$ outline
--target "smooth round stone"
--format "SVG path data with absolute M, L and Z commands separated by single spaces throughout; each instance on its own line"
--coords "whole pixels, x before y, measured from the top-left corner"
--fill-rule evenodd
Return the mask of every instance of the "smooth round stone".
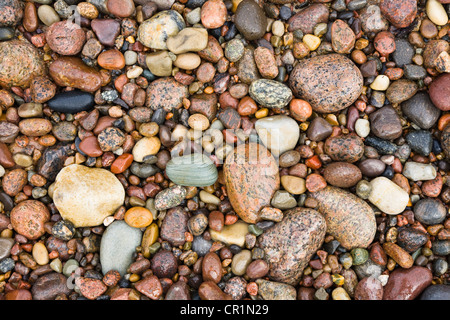
M 208 230 L 211 235 L 211 239 L 214 241 L 219 241 L 224 243 L 227 245 L 236 245 L 240 247 L 244 247 L 245 243 L 245 237 L 248 233 L 248 224 L 241 220 L 238 220 L 237 222 L 231 225 L 225 225 L 221 231 L 219 231 L 209 228 Z
M 78 24 L 70 22 L 67 20 L 62 21 L 54 23 L 47 29 L 45 36 L 48 44 L 53 51 L 59 54 L 64 55 L 75 55 L 79 53 L 82 49 L 85 42 L 86 38 L 85 32 L 83 30 Z
M 450 94 L 450 73 L 445 73 L 434 79 L 429 88 L 429 94 L 432 101 L 436 107 L 443 111 L 447 111 L 450 110 L 450 103 L 448 97 Z
M 203 5 L 201 9 L 201 19 L 202 25 L 209 29 L 215 29 L 223 26 L 226 20 L 227 16 L 227 8 L 222 0 L 207 0 Z
M 277 157 L 289 150 L 294 149 L 299 139 L 300 131 L 299 127 L 296 121 L 289 117 L 284 115 L 276 115 L 257 120 L 255 123 L 255 128 L 263 144 L 270 150 L 273 155 Z
M 63 294 L 68 295 L 72 292 L 68 287 L 68 280 L 63 274 L 55 272 L 51 272 L 43 275 L 39 277 L 33 285 L 31 289 L 32 295 L 34 300 L 54 300 L 58 295 Z
M 343 54 L 349 54 L 354 47 L 355 43 L 356 37 L 353 31 L 347 23 L 342 20 L 338 19 L 334 21 L 331 27 L 331 37 L 333 50 L 338 53 Z
M 384 91 L 388 89 L 390 82 L 389 78 L 385 75 L 378 75 L 372 83 L 371 82 L 370 88 L 372 88 L 374 90 L 380 91 Z
M 142 236 L 142 233 L 139 229 L 131 227 L 124 221 L 116 221 L 107 227 L 101 238 L 100 253 L 100 261 L 102 268 L 102 273 L 105 274 L 111 270 L 116 270 L 123 276 L 126 272 L 129 266 L 133 261 L 133 255 L 136 251 L 136 247 L 140 245 Z
M 125 18 L 129 17 L 133 14 L 135 10 L 135 6 L 133 0 L 109 0 L 107 1 L 106 2 L 106 6 L 109 13 L 117 17 Z
M 255 1 L 251 0 L 242 0 L 239 4 L 234 15 L 234 20 L 236 27 L 246 40 L 256 40 L 261 38 L 265 34 L 267 25 L 267 18 L 263 10 Z
M 441 112 L 432 102 L 429 95 L 425 92 L 419 92 L 407 101 L 403 102 L 401 106 L 403 114 L 422 129 L 430 129 L 436 123 L 440 116 Z
M 380 6 L 372 4 L 361 10 L 360 16 L 362 23 L 362 28 L 364 32 L 368 33 L 372 32 L 377 33 L 384 30 L 388 30 L 389 24 L 387 20 L 381 13 Z M 344 6 L 342 10 L 345 10 L 345 3 Z
M 147 90 L 146 105 L 155 111 L 160 108 L 162 108 L 167 112 L 172 112 L 173 108 L 177 109 L 182 106 L 183 100 L 184 98 L 188 98 L 188 88 L 175 80 L 174 78 L 170 77 L 166 77 L 155 80 L 148 86 Z
M 397 244 L 406 251 L 410 253 L 416 252 L 419 249 L 428 241 L 427 234 L 422 231 L 411 228 L 406 228 L 399 231 L 397 238 Z
M 197 253 L 199 257 L 205 256 L 209 251 L 212 245 L 212 241 L 205 240 L 202 236 L 196 236 L 198 237 L 194 237 L 194 239 L 192 243 L 192 250 Z
M 285 190 L 292 194 L 297 195 L 304 193 L 306 191 L 306 187 L 305 180 L 301 178 L 293 176 L 287 175 L 285 175 L 281 177 L 281 184 Z
M 297 206 L 297 202 L 295 198 L 288 192 L 284 190 L 278 190 L 274 194 L 270 203 L 271 205 L 272 206 L 278 209 L 283 210 L 291 209 Z
M 317 117 L 312 121 L 308 127 L 307 134 L 308 138 L 313 141 L 321 141 L 327 138 L 331 135 L 333 130 L 331 125 L 323 118 L 319 117 Z
M 208 39 L 208 33 L 206 29 L 200 28 L 185 28 L 176 35 L 168 38 L 166 44 L 168 49 L 175 54 L 180 54 L 188 52 L 197 52 L 202 50 L 207 47 Z
M 228 60 L 232 62 L 236 62 L 240 60 L 242 57 L 244 53 L 244 45 L 240 39 L 235 38 L 226 43 L 225 49 L 224 52 L 225 56 Z
M 0 86 L 5 87 L 19 86 L 24 88 L 29 86 L 31 82 L 35 77 L 44 76 L 46 73 L 46 68 L 43 60 L 38 50 L 33 45 L 26 41 L 16 40 L 11 40 L 9 41 L 0 42 Z
M 313 254 L 319 249 L 323 242 L 326 231 L 326 223 L 324 218 L 315 210 L 304 208 L 296 208 L 286 212 L 285 218 L 274 226 L 266 231 L 259 237 L 257 246 L 263 249 L 265 253 L 264 258 L 269 265 L 269 271 L 268 275 L 271 280 L 282 282 L 292 285 L 296 285 L 299 281 L 302 275 L 304 269 L 308 264 Z M 295 237 L 295 242 L 292 242 L 292 237 Z
M 183 17 L 176 11 L 172 10 L 167 10 L 165 11 L 161 11 L 142 23 L 139 27 L 137 37 L 140 42 L 147 47 L 154 49 L 167 50 L 167 46 L 166 42 L 169 37 L 177 35 L 179 31 L 180 31 L 186 27 Z
M 432 250 L 435 255 L 442 256 L 448 256 L 450 253 L 450 240 L 436 240 L 433 242 L 432 249 Z
M 176 60 L 173 62 L 175 66 L 181 69 L 188 70 L 193 70 L 197 68 L 200 64 L 201 63 L 201 59 L 197 54 L 193 53 L 185 53 L 178 55 Z
M 359 160 L 363 156 L 364 152 L 364 144 L 360 137 L 354 134 L 350 134 L 346 135 L 342 135 L 330 137 L 325 141 L 324 149 L 325 153 L 329 155 L 333 160 L 337 161 L 353 163 Z
M 53 200 L 63 219 L 68 220 L 73 223 L 75 227 L 86 227 L 97 226 L 103 223 L 103 220 L 114 213 L 117 208 L 123 204 L 125 197 L 125 192 L 123 186 L 113 173 L 107 170 L 98 168 L 91 168 L 75 164 L 63 168 L 58 174 L 55 181 L 55 185 L 53 193 Z
M 164 210 L 176 207 L 185 199 L 186 195 L 186 187 L 175 185 L 162 191 L 157 194 L 155 198 L 155 210 Z
M 251 223 L 255 223 L 260 220 L 259 211 L 264 207 L 270 204 L 270 201 L 276 190 L 278 190 L 280 185 L 280 178 L 278 172 L 278 166 L 270 152 L 264 146 L 254 143 L 242 144 L 235 148 L 234 152 L 228 155 L 223 167 L 225 182 L 227 189 L 229 199 L 236 213 L 246 222 Z
M 367 137 L 370 133 L 371 129 L 370 128 L 370 122 L 366 119 L 358 119 L 355 123 L 355 132 L 362 138 L 363 138 Z
M 196 153 L 192 154 L 173 158 L 167 163 L 165 171 L 170 180 L 176 184 L 184 186 L 190 186 L 203 187 L 212 185 L 218 180 L 218 172 L 214 163 L 207 156 Z
M 414 96 L 418 89 L 416 82 L 409 80 L 404 79 L 400 79 L 395 81 L 391 83 L 386 91 L 386 98 L 392 103 L 400 103 L 409 99 Z M 407 66 L 404 66 L 405 70 L 406 70 Z
M 377 177 L 370 182 L 372 190 L 369 196 L 368 200 L 382 211 L 382 212 L 393 215 L 403 212 L 407 205 L 409 201 L 409 197 L 408 193 L 399 186 L 390 180 L 384 177 Z
M 433 166 L 432 164 L 425 164 L 411 161 L 407 161 L 404 166 L 402 174 L 409 179 L 414 181 L 425 180 L 432 180 L 436 178 L 436 174 L 437 174 L 436 170 Z
M 14 38 L 15 34 L 15 32 L 13 28 L 5 27 L 0 27 L 0 41 L 10 40 Z
M 158 51 L 160 52 L 151 53 L 147 55 L 146 60 L 146 64 L 152 73 L 157 76 L 164 77 L 170 76 L 172 73 L 172 65 L 173 61 L 167 51 Z
M 407 65 L 412 63 L 412 59 L 415 53 L 414 47 L 407 41 L 409 40 L 398 38 L 400 39 L 396 39 L 395 43 L 396 49 L 392 55 L 392 57 L 397 66 L 401 68 Z
M 356 287 L 354 296 L 355 300 L 382 300 L 383 294 L 383 286 L 381 282 L 377 278 L 373 277 L 367 277 L 358 282 Z
M 323 214 L 327 223 L 327 233 L 333 235 L 337 241 L 339 241 L 344 248 L 348 249 L 357 248 L 367 248 L 372 242 L 375 236 L 376 228 L 375 216 L 370 206 L 363 200 L 353 194 L 338 188 L 329 186 L 321 190 L 310 194 L 318 203 L 316 210 Z
M 314 111 L 322 113 L 336 112 L 346 108 L 356 101 L 362 90 L 363 82 L 363 78 L 360 71 L 351 60 L 342 55 L 336 54 L 329 54 L 301 60 L 293 70 L 290 75 L 289 84 L 295 96 L 307 100 L 311 105 Z
M 352 164 L 345 162 L 334 162 L 326 166 L 323 172 L 323 176 L 328 183 L 334 186 L 342 188 L 349 188 L 357 184 L 362 178 L 361 170 L 356 166 Z
M 98 56 L 97 61 L 100 67 L 101 67 L 108 70 L 119 70 L 125 67 L 125 59 L 123 55 L 119 50 L 115 49 L 112 49 L 104 51 Z
M 414 207 L 414 216 L 418 221 L 427 225 L 435 225 L 443 222 L 446 216 L 447 212 L 446 208 L 444 206 L 440 201 L 435 199 L 428 198 L 426 199 L 422 199 L 417 202 Z
M 74 91 L 63 92 L 56 94 L 52 99 L 47 102 L 48 106 L 53 110 L 57 112 L 74 114 L 83 111 L 87 111 L 91 110 L 95 103 L 94 101 L 94 97 L 92 94 L 78 90 L 72 90 Z
M 37 264 L 42 265 L 40 266 L 45 265 L 49 263 L 49 258 L 48 251 L 45 245 L 41 242 L 37 242 L 33 247 L 32 252 L 33 257 Z
M 36 136 L 40 136 L 44 135 L 48 133 L 52 130 L 52 125 L 50 121 L 46 119 L 40 118 L 36 118 L 34 119 L 25 119 L 20 121 L 19 124 L 19 128 L 21 133 L 25 135 L 34 137 Z
M 261 279 L 257 279 L 256 282 L 258 286 L 258 294 L 265 300 L 296 300 L 297 294 L 296 289 L 292 286 L 281 282 L 269 281 Z
M 417 0 L 383 0 L 380 4 L 380 8 L 383 15 L 397 28 L 405 28 L 409 26 L 414 20 L 417 14 Z
M 176 207 L 168 210 L 161 226 L 160 233 L 162 239 L 167 241 L 173 246 L 180 246 L 184 245 L 185 241 L 185 232 L 188 232 L 188 226 L 187 228 L 189 218 L 187 212 L 180 207 Z M 155 201 L 156 204 L 156 198 Z
M 50 26 L 55 23 L 60 21 L 60 18 L 56 11 L 50 6 L 46 4 L 44 5 L 39 6 L 37 13 L 38 13 L 39 20 L 43 22 L 46 26 Z
M 243 250 L 237 254 L 233 256 L 231 267 L 232 272 L 236 275 L 240 276 L 244 275 L 248 266 L 251 262 L 251 251 L 247 250 Z
M 261 105 L 268 108 L 281 109 L 288 105 L 292 98 L 292 92 L 289 87 L 279 82 L 274 80 L 264 79 L 260 79 L 252 82 L 249 88 L 249 93 L 252 98 Z
M 144 137 L 137 142 L 133 148 L 132 152 L 134 159 L 134 161 L 139 162 L 143 162 L 145 157 L 157 154 L 160 149 L 161 145 L 161 143 L 158 137 Z
M 22 18 L 24 14 L 23 5 L 19 0 L 3 0 L 0 4 L 0 27 L 16 26 L 17 24 Z
M 399 268 L 394 270 L 390 275 L 388 282 L 384 288 L 383 300 L 413 300 L 421 294 L 423 290 L 430 285 L 433 277 L 431 271 L 424 267 L 414 266 L 408 269 Z
M 449 285 L 439 284 L 435 284 L 437 285 L 432 285 L 426 288 L 422 293 L 420 297 L 420 300 L 450 300 L 450 287 Z
M 34 200 L 25 200 L 16 205 L 10 213 L 10 217 L 12 226 L 17 233 L 22 235 L 31 240 L 35 240 L 39 238 L 45 234 L 44 224 L 50 220 L 50 214 L 48 209 L 42 202 Z
M 329 11 L 328 7 L 321 3 L 315 3 L 300 11 L 293 16 L 288 20 L 289 27 L 288 31 L 292 32 L 297 30 L 301 30 L 305 34 L 313 34 L 314 28 L 317 24 L 322 23 L 328 23 Z
M 0 238 L 0 260 L 2 260 L 10 256 L 10 253 L 11 249 L 15 242 L 14 239 L 10 238 Z
M 386 167 L 386 164 L 382 161 L 378 159 L 366 159 L 362 161 L 361 161 L 358 166 L 364 176 L 366 176 L 370 178 L 373 178 L 381 175 L 384 171 Z
M 426 10 L 428 18 L 435 24 L 439 26 L 443 26 L 446 25 L 449 19 L 446 11 L 442 4 L 439 1 L 435 0 L 428 0 L 426 6 Z

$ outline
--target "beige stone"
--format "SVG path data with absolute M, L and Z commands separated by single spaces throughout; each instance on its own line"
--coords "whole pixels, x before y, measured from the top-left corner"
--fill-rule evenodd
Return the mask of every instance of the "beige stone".
M 287 175 L 285 175 L 281 177 L 281 183 L 284 189 L 290 193 L 296 195 L 302 194 L 306 191 L 306 187 L 305 180 L 299 177 Z
M 161 143 L 158 137 L 144 137 L 135 144 L 132 151 L 134 161 L 139 162 L 143 162 L 143 160 L 146 156 L 153 155 L 157 154 L 161 146 Z
M 377 177 L 370 182 L 372 189 L 370 194 L 368 200 L 377 207 L 384 213 L 393 215 L 401 213 L 406 207 L 408 203 L 409 199 L 409 194 L 399 186 L 390 180 L 384 177 Z
M 242 221 L 239 221 L 231 225 L 224 226 L 224 228 L 219 232 L 212 229 L 209 229 L 210 234 L 213 241 L 220 241 L 228 245 L 234 244 L 243 247 L 245 244 L 245 236 L 248 232 L 248 224 Z
M 166 51 L 161 51 L 153 53 L 146 55 L 146 62 L 147 66 L 152 73 L 153 74 L 160 77 L 171 76 L 172 72 L 172 64 L 173 62 L 168 52 Z
M 200 28 L 185 28 L 176 35 L 168 38 L 166 44 L 169 50 L 175 54 L 178 54 L 190 52 L 197 52 L 202 50 L 206 48 L 208 41 L 208 34 L 206 29 Z
M 63 219 L 71 221 L 77 227 L 88 227 L 100 225 L 106 217 L 112 215 L 118 207 L 123 204 L 125 197 L 125 192 L 123 186 L 113 173 L 107 170 L 98 168 L 91 168 L 76 164 L 73 164 L 62 169 L 56 177 L 53 195 L 53 200 Z
M 188 70 L 193 70 L 197 68 L 200 64 L 201 63 L 201 59 L 197 54 L 193 53 L 184 53 L 179 55 L 178 55 L 176 60 L 174 61 L 174 65 L 179 68 L 181 69 Z

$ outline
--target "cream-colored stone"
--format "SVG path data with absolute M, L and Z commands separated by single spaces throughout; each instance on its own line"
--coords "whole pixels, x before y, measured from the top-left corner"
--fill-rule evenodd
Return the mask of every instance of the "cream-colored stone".
M 144 137 L 137 142 L 133 148 L 132 152 L 134 159 L 134 161 L 139 162 L 143 162 L 143 160 L 146 156 L 153 155 L 157 154 L 161 146 L 161 143 L 158 137 Z
M 167 51 L 158 51 L 160 52 L 151 53 L 146 56 L 146 62 L 147 66 L 152 73 L 153 74 L 160 77 L 171 76 L 172 72 L 172 59 Z
M 176 35 L 168 38 L 166 44 L 169 50 L 175 54 L 180 54 L 190 52 L 197 52 L 202 50 L 206 48 L 208 41 L 208 33 L 206 29 L 202 28 L 185 28 Z
M 174 61 L 174 65 L 179 68 L 181 69 L 188 70 L 193 70 L 197 68 L 200 64 L 201 63 L 201 59 L 197 54 L 193 53 L 184 53 L 179 55 L 178 55 L 176 60 Z
M 439 1 L 435 0 L 428 0 L 427 4 L 426 5 L 426 12 L 428 17 L 433 23 L 437 25 L 442 26 L 446 25 L 449 19 L 446 11 L 442 4 Z
M 234 244 L 243 247 L 245 244 L 245 236 L 248 232 L 248 224 L 240 220 L 235 223 L 231 225 L 227 225 L 219 232 L 212 229 L 209 229 L 210 234 L 213 241 L 220 241 L 228 245 Z
M 99 168 L 91 168 L 76 164 L 73 164 L 62 169 L 57 176 L 55 180 L 55 185 L 53 193 L 53 200 L 63 219 L 71 221 L 77 227 L 89 227 L 101 225 L 106 217 L 112 215 L 118 207 L 123 204 L 125 197 L 125 192 L 123 186 L 113 173 L 107 170 Z
M 370 194 L 368 200 L 377 207 L 383 212 L 387 214 L 395 215 L 403 212 L 407 205 L 409 201 L 409 197 L 408 193 L 399 186 L 387 178 L 385 177 L 377 177 L 370 182 L 372 189 Z
M 306 190 L 306 185 L 305 180 L 299 177 L 287 175 L 285 175 L 281 177 L 281 183 L 284 189 L 290 193 L 296 195 L 303 194 Z
M 49 256 L 48 251 L 46 247 L 43 243 L 39 242 L 38 242 L 34 244 L 32 251 L 32 255 L 37 264 L 41 265 L 45 265 L 49 263 Z

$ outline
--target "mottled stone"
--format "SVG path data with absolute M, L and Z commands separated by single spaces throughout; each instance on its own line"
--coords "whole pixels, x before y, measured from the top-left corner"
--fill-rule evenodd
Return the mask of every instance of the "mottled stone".
M 381 0 L 380 4 L 380 8 L 382 13 L 395 27 L 400 28 L 405 28 L 409 26 L 414 20 L 416 16 L 417 12 L 417 0 Z
M 256 282 L 258 286 L 258 293 L 263 300 L 296 300 L 297 294 L 296 290 L 293 286 L 283 283 L 273 281 L 269 281 L 261 279 L 257 279 Z
M 35 240 L 45 234 L 44 224 L 50 220 L 50 214 L 48 209 L 42 202 L 34 200 L 26 200 L 21 202 L 16 206 L 12 209 L 10 216 L 12 225 L 15 231 L 20 234 L 31 240 Z
M 391 83 L 386 91 L 386 98 L 392 103 L 400 103 L 409 99 L 415 95 L 418 90 L 418 86 L 417 86 L 416 82 L 409 80 L 404 79 L 400 79 Z
M 360 137 L 354 134 L 350 134 L 348 135 L 341 135 L 328 138 L 325 142 L 324 149 L 325 153 L 329 155 L 333 160 L 337 161 L 348 162 L 352 163 L 358 161 L 363 156 L 364 152 L 364 144 Z
M 7 27 L 11 26 L 12 27 L 17 25 L 22 18 L 24 14 L 23 3 L 18 0 L 3 0 L 0 4 L 0 27 Z
M 239 4 L 234 15 L 234 20 L 236 27 L 246 40 L 256 40 L 261 38 L 264 34 L 266 30 L 267 23 L 267 19 L 262 8 L 253 0 L 242 0 Z
M 174 246 L 182 246 L 185 242 L 185 234 L 188 230 L 187 225 L 189 219 L 187 213 L 180 207 L 176 207 L 169 210 L 164 218 L 161 228 L 160 235 L 162 239 L 167 241 Z
M 323 176 L 328 183 L 336 187 L 345 188 L 349 188 L 357 184 L 362 178 L 362 174 L 360 169 L 356 166 L 352 164 L 345 162 L 333 162 L 326 167 L 323 173 Z
M 264 258 L 269 265 L 269 276 L 272 280 L 286 283 L 292 285 L 296 285 L 300 279 L 303 271 L 312 256 L 322 245 L 326 230 L 326 224 L 325 220 L 317 211 L 306 208 L 297 208 L 287 211 L 284 219 L 261 235 L 258 239 L 258 246 L 266 251 Z
M 249 88 L 249 93 L 252 98 L 261 105 L 268 108 L 279 109 L 283 108 L 288 105 L 292 98 L 292 93 L 289 87 L 277 81 L 266 79 L 260 79 L 252 82 Z
M 147 106 L 154 110 L 161 108 L 168 112 L 171 112 L 173 108 L 178 108 L 182 105 L 183 99 L 188 97 L 188 91 L 187 87 L 178 82 L 171 77 L 161 78 L 154 81 L 148 86 L 147 91 L 146 106 Z
M 43 275 L 39 277 L 33 285 L 31 289 L 33 300 L 54 300 L 58 295 L 62 294 L 69 295 L 71 291 L 68 286 L 68 279 L 61 273 L 52 272 Z
M 53 51 L 59 54 L 64 55 L 75 55 L 79 53 L 82 49 L 86 39 L 85 33 L 79 25 L 68 20 L 64 20 L 53 24 L 47 29 L 45 36 L 48 44 Z
M 313 30 L 314 26 L 320 23 L 325 23 L 328 21 L 329 13 L 329 9 L 325 5 L 320 3 L 316 3 L 311 5 L 297 13 L 288 20 L 289 27 L 289 31 L 301 30 L 305 34 L 313 34 Z

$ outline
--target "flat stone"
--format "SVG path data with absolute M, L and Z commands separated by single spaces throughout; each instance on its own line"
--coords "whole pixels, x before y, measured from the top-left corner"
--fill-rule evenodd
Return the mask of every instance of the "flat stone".
M 203 187 L 213 185 L 216 181 L 218 177 L 218 172 L 214 163 L 206 156 L 195 153 L 195 154 L 172 158 L 167 164 L 165 171 L 170 180 L 176 184 L 184 186 L 190 186 Z
M 288 21 L 289 26 L 288 31 L 292 32 L 296 30 L 301 30 L 305 34 L 313 34 L 313 30 L 314 26 L 320 23 L 325 23 L 328 21 L 329 13 L 329 9 L 324 4 L 320 3 L 316 3 L 311 5 L 300 11 L 290 18 Z
M 371 132 L 376 136 L 382 139 L 392 140 L 397 138 L 401 136 L 402 132 L 402 127 L 400 119 L 397 113 L 392 106 L 385 106 L 374 112 L 369 115 L 371 127 Z
M 171 77 L 167 77 L 165 78 L 161 78 L 154 81 L 148 86 L 147 91 L 146 106 L 147 106 L 154 110 L 161 108 L 168 112 L 171 112 L 173 108 L 177 109 L 181 106 L 184 98 L 188 98 L 188 91 L 187 87 L 178 82 Z
M 417 14 L 417 0 L 382 0 L 380 3 L 380 8 L 382 13 L 395 27 L 400 28 L 405 28 L 409 26 L 414 20 Z
M 450 103 L 448 98 L 450 94 L 450 73 L 445 73 L 434 79 L 429 87 L 429 91 L 430 97 L 435 106 L 441 110 L 446 111 L 450 110 Z
M 264 279 L 257 279 L 256 282 L 258 286 L 258 293 L 263 300 L 296 300 L 297 294 L 296 289 L 292 286 L 288 284 L 272 281 L 262 280 Z
M 15 242 L 14 239 L 10 238 L 0 238 L 0 260 L 2 260 L 10 256 L 10 253 L 11 249 Z
M 425 164 L 411 161 L 407 161 L 404 166 L 402 174 L 409 179 L 414 181 L 425 180 L 432 180 L 436 178 L 437 171 L 436 170 L 431 164 Z
M 185 211 L 180 207 L 176 207 L 169 210 L 164 218 L 161 228 L 160 235 L 162 239 L 168 241 L 171 245 L 176 246 L 180 246 L 184 245 L 185 241 L 185 234 L 188 230 L 187 226 L 189 217 Z
M 100 260 L 102 268 L 102 273 L 105 274 L 111 270 L 116 270 L 123 276 L 126 272 L 129 266 L 133 261 L 133 255 L 136 251 L 136 247 L 141 244 L 142 233 L 139 229 L 131 227 L 124 221 L 116 221 L 109 225 L 106 229 L 102 236 L 100 248 Z
M 424 199 L 420 199 L 414 206 L 414 213 L 415 219 L 422 223 L 426 225 L 436 225 L 442 223 L 445 219 L 447 211 L 443 204 L 439 200 L 428 198 Z

